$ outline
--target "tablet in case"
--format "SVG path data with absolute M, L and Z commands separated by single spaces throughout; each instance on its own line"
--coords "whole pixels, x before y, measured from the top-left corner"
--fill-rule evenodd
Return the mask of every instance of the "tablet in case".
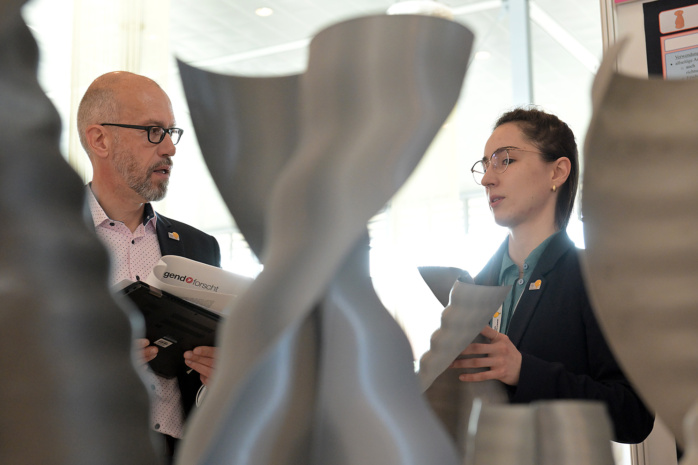
M 150 342 L 158 347 L 158 355 L 148 363 L 152 370 L 159 375 L 168 378 L 174 378 L 179 371 L 187 369 L 183 356 L 184 352 L 199 346 L 213 346 L 215 342 L 215 334 L 221 315 L 137 280 L 120 291 L 129 298 L 138 308 L 144 316 L 146 329 L 146 337 Z

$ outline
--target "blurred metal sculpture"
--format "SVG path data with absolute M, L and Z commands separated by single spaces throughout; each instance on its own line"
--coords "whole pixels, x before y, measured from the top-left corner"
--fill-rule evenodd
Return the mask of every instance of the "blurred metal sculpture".
M 584 263 L 584 274 L 596 312 L 613 351 L 642 398 L 668 426 L 681 444 L 686 444 L 683 428 L 685 415 L 698 399 L 698 243 L 698 210 L 694 204 L 698 195 L 696 147 L 698 143 L 698 107 L 690 102 L 698 93 L 698 83 L 694 80 L 679 81 L 645 80 L 617 74 L 612 68 L 621 44 L 608 52 L 595 80 L 593 91 L 594 114 L 586 137 L 583 209 L 586 251 Z
M 469 419 L 466 435 L 465 460 L 463 465 L 542 465 L 537 460 L 537 453 L 536 410 L 529 405 L 487 404 L 478 399 L 473 402 L 472 414 Z
M 176 463 L 185 464 L 379 464 L 459 463 L 457 453 L 419 393 L 419 382 L 414 374 L 409 345 L 403 333 L 374 295 L 367 272 L 366 224 L 409 176 L 455 103 L 462 84 L 473 37 L 465 27 L 447 20 L 422 16 L 376 16 L 350 20 L 324 29 L 311 42 L 307 72 L 298 77 L 256 79 L 217 76 L 180 64 L 184 87 L 202 152 L 234 218 L 249 218 L 239 222 L 241 230 L 266 267 L 245 295 L 238 300 L 220 335 L 220 356 L 210 393 L 188 428 Z M 264 199 L 247 202 L 251 192 L 260 192 Z M 276 97 L 264 98 L 260 93 L 267 86 Z M 210 142 L 229 134 L 220 144 Z
M 411 348 L 402 330 L 376 296 L 368 272 L 368 233 L 357 244 L 333 280 L 324 299 L 320 316 L 323 323 L 319 392 L 313 435 L 312 464 L 358 465 L 370 463 L 415 465 L 429 463 L 459 464 L 461 460 L 422 397 L 414 375 Z
M 611 444 L 611 440 L 613 436 L 611 422 L 605 403 L 598 401 L 574 400 L 547 401 L 535 402 L 530 405 L 536 409 L 536 421 L 538 459 L 536 463 L 542 465 L 556 465 L 560 464 L 577 465 L 615 465 Z
M 199 144 L 212 177 L 243 236 L 257 257 L 262 258 L 265 232 L 264 222 L 273 188 L 280 174 L 297 147 L 299 132 L 299 103 L 298 99 L 300 75 L 260 78 L 222 75 L 210 72 L 203 72 L 182 62 L 178 62 Z
M 82 217 L 84 185 L 59 153 L 60 121 L 57 113 L 37 82 L 38 48 L 20 13 L 21 1 L 0 2 L 0 215 L 3 219 L 0 229 L 0 303 L 0 368 L 5 375 L 0 387 L 0 463 L 26 465 L 154 464 L 158 462 L 148 423 L 148 394 L 134 368 L 131 356 L 131 325 L 126 314 L 112 298 L 107 287 L 108 267 L 107 253 Z
M 539 401 L 524 405 L 487 405 L 476 399 L 468 430 L 466 453 L 464 465 L 615 465 L 611 445 L 612 431 L 610 418 L 603 402 L 571 400 Z
M 680 465 L 698 465 L 698 400 L 685 415 L 684 422 L 685 452 L 681 460 Z

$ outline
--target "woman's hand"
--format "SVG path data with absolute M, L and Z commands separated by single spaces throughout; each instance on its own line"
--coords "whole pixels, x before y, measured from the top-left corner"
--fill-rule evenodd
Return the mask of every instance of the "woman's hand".
M 480 355 L 481 357 L 458 358 L 451 364 L 450 368 L 489 368 L 489 370 L 473 373 L 460 374 L 459 379 L 466 382 L 475 382 L 496 379 L 508 385 L 514 386 L 518 384 L 522 359 L 521 354 L 506 335 L 500 333 L 489 327 L 485 327 L 480 334 L 489 339 L 491 343 L 472 343 L 462 352 L 461 356 L 467 356 Z

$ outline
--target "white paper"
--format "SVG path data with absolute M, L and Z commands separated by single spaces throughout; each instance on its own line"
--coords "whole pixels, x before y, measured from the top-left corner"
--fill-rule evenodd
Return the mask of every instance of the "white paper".
M 206 308 L 213 311 L 222 312 L 240 295 L 246 291 L 253 279 L 248 277 L 229 272 L 213 266 L 178 256 L 168 255 L 160 259 L 144 282 L 154 287 Z
M 420 370 L 418 374 L 423 391 L 427 389 L 434 381 L 478 335 L 491 319 L 504 300 L 512 286 L 490 286 L 478 285 L 456 281 L 451 291 L 449 305 L 443 310 L 441 326 L 432 336 L 430 350 L 423 355 L 420 362 Z

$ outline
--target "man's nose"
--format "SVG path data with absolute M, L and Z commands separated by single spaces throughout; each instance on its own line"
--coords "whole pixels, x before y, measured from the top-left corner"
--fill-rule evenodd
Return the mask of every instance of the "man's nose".
M 176 147 L 172 141 L 170 134 L 168 133 L 159 145 L 160 151 L 160 156 L 167 156 L 171 157 L 175 155 L 176 151 Z

